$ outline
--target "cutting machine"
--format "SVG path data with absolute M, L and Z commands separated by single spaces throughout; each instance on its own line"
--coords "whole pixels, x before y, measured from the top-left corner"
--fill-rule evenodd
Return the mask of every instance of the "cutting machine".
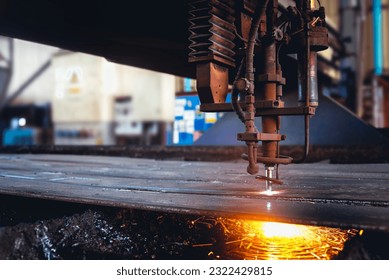
M 260 165 L 264 165 L 264 175 L 257 175 L 257 179 L 266 181 L 266 191 L 271 191 L 273 183 L 282 184 L 279 175 L 279 165 L 303 162 L 307 156 L 309 148 L 309 122 L 318 105 L 317 52 L 328 49 L 328 34 L 325 18 L 325 9 L 318 0 L 300 0 L 290 1 L 290 5 L 286 8 L 279 6 L 278 0 L 191 0 L 189 15 L 190 45 L 189 62 L 196 64 L 197 91 L 201 102 L 201 110 L 205 112 L 219 112 L 234 111 L 243 124 L 242 131 L 237 134 L 237 139 L 246 143 L 248 152 L 241 156 L 248 161 L 247 173 L 254 175 L 259 173 Z M 301 158 L 296 159 L 280 154 L 280 142 L 286 139 L 286 135 L 282 135 L 280 130 L 281 116 L 294 116 L 297 115 L 305 116 L 305 151 Z M 283 100 L 283 87 L 287 82 L 283 75 L 280 59 L 282 55 L 294 56 L 298 63 L 298 107 L 288 107 Z M 263 131 L 259 131 L 255 124 L 255 117 L 261 117 Z M 229 84 L 232 84 L 231 103 L 226 103 L 227 96 L 230 92 Z

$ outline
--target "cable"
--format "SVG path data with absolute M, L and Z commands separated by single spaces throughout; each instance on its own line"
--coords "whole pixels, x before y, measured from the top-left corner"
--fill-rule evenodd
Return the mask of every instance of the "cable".
M 304 147 L 304 153 L 301 159 L 293 160 L 293 163 L 297 164 L 305 162 L 306 158 L 307 159 L 309 152 L 309 147 L 310 143 L 309 138 L 310 128 L 309 115 L 306 115 L 305 118 L 305 130 Z
M 231 101 L 233 109 L 237 115 L 241 122 L 245 123 L 245 118 L 244 113 L 239 103 L 238 96 L 239 98 L 240 93 L 236 85 L 237 81 L 241 78 L 244 67 L 245 62 L 245 58 L 244 57 L 241 61 L 241 63 L 236 75 L 233 85 L 232 92 Z
M 246 110 L 245 119 L 246 133 L 252 133 L 259 132 L 255 124 L 255 119 L 254 94 L 254 50 L 257 36 L 261 21 L 264 14 L 268 5 L 269 0 L 265 0 L 262 5 L 258 4 L 255 10 L 250 29 L 249 34 L 247 47 L 246 54 L 246 71 L 245 75 L 249 85 L 247 92 L 246 101 Z M 257 162 L 257 145 L 256 141 L 245 141 L 248 148 L 248 157 L 249 165 L 247 168 L 247 172 L 252 175 L 258 173 L 259 169 Z

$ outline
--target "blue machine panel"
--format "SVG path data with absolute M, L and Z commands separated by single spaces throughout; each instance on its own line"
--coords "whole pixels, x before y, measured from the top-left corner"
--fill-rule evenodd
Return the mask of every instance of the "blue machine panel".
M 19 129 L 21 128 L 17 129 L 8 129 L 4 131 L 3 136 L 3 146 L 18 145 L 33 145 L 37 144 L 37 133 L 36 129 L 31 128 L 27 128 Z
M 221 117 L 221 113 L 206 113 L 200 112 L 200 101 L 198 95 L 190 95 L 186 96 L 180 96 L 176 98 L 175 114 L 175 118 L 173 132 L 173 144 L 178 145 L 191 145 L 208 129 Z

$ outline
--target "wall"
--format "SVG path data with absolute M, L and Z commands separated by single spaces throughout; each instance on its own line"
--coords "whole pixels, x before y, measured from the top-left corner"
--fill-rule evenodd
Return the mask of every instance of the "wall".
M 53 64 L 55 80 L 55 93 L 53 97 L 53 121 L 58 122 L 81 121 L 113 121 L 114 98 L 121 96 L 131 96 L 134 109 L 131 117 L 133 121 L 161 121 L 172 122 L 174 118 L 174 106 L 175 80 L 174 76 L 138 68 L 111 63 L 100 57 L 78 53 L 67 53 L 53 57 Z
M 58 51 L 58 48 L 15 39 L 14 41 L 13 73 L 8 92 L 8 96 L 17 90 L 26 80 L 30 78 L 32 74 L 51 58 L 52 55 Z M 46 71 L 25 90 L 13 103 L 49 103 L 54 89 L 54 84 L 51 82 L 53 74 L 52 69 L 49 67 Z

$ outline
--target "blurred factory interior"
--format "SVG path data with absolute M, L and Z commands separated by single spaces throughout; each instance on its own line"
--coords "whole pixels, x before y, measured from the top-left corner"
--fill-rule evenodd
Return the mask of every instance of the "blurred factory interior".
M 101 57 L 67 51 L 54 47 L 2 36 L 1 41 L 1 115 L 2 145 L 140 145 L 242 145 L 233 135 L 233 129 L 220 133 L 226 126 L 233 125 L 230 114 L 200 112 L 200 101 L 196 92 L 196 82 L 193 76 L 185 78 L 113 63 Z M 320 94 L 331 98 L 329 106 L 347 109 L 338 120 L 339 129 L 335 127 L 330 114 L 320 120 L 317 125 L 313 119 L 312 144 L 337 145 L 347 144 L 352 145 L 356 135 L 350 136 L 351 144 L 347 136 L 337 135 L 332 139 L 319 139 L 328 122 L 332 124 L 330 129 L 340 134 L 349 134 L 348 130 L 341 127 L 351 115 L 374 128 L 383 135 L 388 135 L 389 121 L 388 47 L 389 39 L 385 28 L 389 25 L 389 11 L 385 0 L 378 9 L 371 4 L 379 1 L 323 1 L 327 15 L 326 21 L 330 31 L 330 48 L 319 54 L 319 72 Z M 292 134 L 285 145 L 298 145 L 303 142 Z M 219 120 L 217 127 L 202 138 L 203 134 Z M 293 90 L 293 75 L 288 81 L 289 92 Z M 318 107 L 318 113 L 326 109 Z
M 200 102 L 195 93 L 195 80 L 125 65 L 116 64 L 101 57 L 80 53 L 76 53 L 49 46 L 21 40 L 2 37 L 2 117 L 1 124 L 3 145 L 154 145 L 193 144 L 198 137 L 219 118 L 216 113 L 203 113 L 198 110 Z
M 8 201 L 8 196 L 29 200 L 25 205 L 40 205 L 33 199 L 41 199 L 61 214 L 51 217 L 39 209 L 27 220 L 34 225 L 38 217 L 57 218 L 69 209 L 65 204 L 104 206 L 143 211 L 139 216 L 161 211 L 156 223 L 173 218 L 184 222 L 172 214 L 192 215 L 189 230 L 210 224 L 228 234 L 250 230 L 254 227 L 244 219 L 331 227 L 317 230 L 331 240 L 333 229 L 339 228 L 340 249 L 330 254 L 326 244 L 322 258 L 336 257 L 347 238 L 366 236 L 376 250 L 377 233 L 387 235 L 389 230 L 389 0 L 188 0 L 152 1 L 0 0 L 0 200 Z M 0 227 L 8 227 L 11 233 L 2 242 L 15 244 L 11 232 L 20 232 L 15 221 L 30 211 L 25 207 L 19 215 L 14 205 L 3 203 Z M 49 221 L 37 236 L 37 248 L 42 245 L 45 251 L 29 258 L 60 258 L 60 249 L 54 254 L 40 236 L 55 235 Z M 205 251 L 207 246 L 219 246 L 219 241 L 193 243 L 193 234 L 187 241 L 168 241 L 203 250 L 196 257 L 216 258 L 216 249 Z M 0 258 L 28 258 L 21 250 L 0 250 Z M 135 257 L 129 249 L 121 255 L 124 239 L 117 238 L 117 250 L 115 257 Z M 113 225 L 115 236 L 140 221 Z M 85 257 L 94 244 L 84 240 L 82 251 Z M 80 216 L 95 221 L 98 215 L 85 212 Z M 121 215 L 109 213 L 110 219 L 125 220 Z M 235 242 L 227 238 L 223 250 Z M 152 258 L 142 251 L 137 257 Z M 72 216 L 76 224 L 84 218 Z M 75 248 L 66 253 L 72 259 Z M 65 203 L 52 206 L 50 201 Z M 244 220 L 225 220 L 225 217 Z

